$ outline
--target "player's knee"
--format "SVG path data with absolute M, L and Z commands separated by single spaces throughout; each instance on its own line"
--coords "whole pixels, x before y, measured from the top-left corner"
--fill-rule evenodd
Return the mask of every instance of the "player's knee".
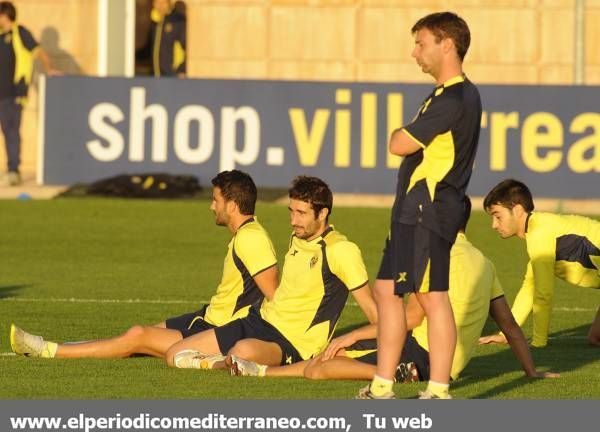
M 252 346 L 248 341 L 244 340 L 239 340 L 241 341 L 236 342 L 234 346 L 229 350 L 228 355 L 234 355 L 240 358 L 247 359 L 252 359 L 254 351 L 253 351 Z
M 136 352 L 136 348 L 140 345 L 140 341 L 142 341 L 145 333 L 145 329 L 143 326 L 135 325 L 129 329 L 121 336 L 121 340 L 120 342 L 122 346 L 132 353 Z
M 180 350 L 180 348 L 174 347 L 173 346 L 169 348 L 165 354 L 165 361 L 167 365 L 168 366 L 172 368 L 176 367 L 175 364 L 174 360 L 175 356 Z
M 304 377 L 308 379 L 316 380 L 323 379 L 324 377 L 322 371 L 322 369 L 318 363 L 313 360 L 308 363 L 304 370 Z
M 448 319 L 452 313 L 452 309 L 447 292 L 439 292 L 433 291 L 419 295 L 419 302 L 428 317 L 438 317 Z
M 126 332 L 123 336 L 124 339 L 131 340 L 136 340 L 143 336 L 144 332 L 144 327 L 139 325 L 135 325 L 126 331 Z

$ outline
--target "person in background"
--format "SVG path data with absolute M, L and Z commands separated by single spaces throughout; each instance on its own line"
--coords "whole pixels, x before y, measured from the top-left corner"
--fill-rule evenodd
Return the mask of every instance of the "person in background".
M 185 3 L 178 1 L 172 4 L 171 0 L 154 0 L 151 15 L 150 29 L 146 43 L 136 54 L 138 60 L 149 58 L 151 75 L 158 77 L 164 77 L 175 76 L 181 78 L 186 77 L 186 24 Z
M 60 73 L 53 68 L 50 58 L 40 46 L 29 30 L 16 22 L 17 10 L 11 1 L 0 1 L 0 125 L 4 136 L 8 167 L 6 175 L 3 175 L 0 184 L 15 186 L 19 185 L 22 181 L 19 169 L 20 164 L 21 144 L 20 129 L 22 112 L 27 98 L 28 88 L 31 81 L 34 59 L 39 58 L 45 72 L 49 75 L 56 75 Z

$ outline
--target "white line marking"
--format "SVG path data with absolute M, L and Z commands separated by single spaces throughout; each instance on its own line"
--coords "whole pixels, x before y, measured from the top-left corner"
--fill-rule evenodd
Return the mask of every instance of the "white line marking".
M 187 300 L 135 299 L 97 299 L 71 298 L 38 298 L 16 297 L 6 297 L 4 298 L 0 298 L 0 302 L 6 301 L 9 302 L 37 302 L 60 303 L 90 303 L 113 304 L 207 304 L 210 300 L 205 299 L 193 300 Z M 552 310 L 558 312 L 593 312 L 597 311 L 597 308 L 563 307 L 557 307 Z M 358 304 L 354 302 L 350 302 L 346 305 L 353 307 L 358 307 Z
M 7 357 L 16 356 L 16 354 L 12 352 L 1 352 L 0 355 L 0 357 Z
M 139 299 L 93 299 L 71 298 L 37 298 L 15 297 L 8 297 L 4 298 L 0 298 L 0 302 L 37 302 L 60 303 L 99 303 L 122 304 L 197 304 L 208 303 L 208 300 L 201 299 L 196 301 L 184 300 Z
M 553 309 L 553 311 L 566 312 L 586 312 L 595 311 L 598 309 L 590 308 L 583 308 L 575 307 L 571 308 L 563 307 L 558 307 Z

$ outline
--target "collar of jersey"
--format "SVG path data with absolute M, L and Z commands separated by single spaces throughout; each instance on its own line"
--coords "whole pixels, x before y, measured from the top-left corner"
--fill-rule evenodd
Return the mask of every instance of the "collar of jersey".
M 330 233 L 334 230 L 334 226 L 330 224 L 321 234 L 310 241 L 298 238 L 295 234 L 293 235 L 296 239 L 301 240 L 307 243 L 311 244 L 320 242 L 322 240 Z
M 529 213 L 526 219 L 525 226 L 525 233 L 527 234 L 529 231 L 529 229 L 531 226 L 532 219 L 530 218 L 533 216 L 533 212 L 531 213 Z
M 154 8 L 151 11 L 151 21 L 158 23 L 162 21 L 173 12 L 174 8 L 173 5 L 169 10 L 167 14 L 163 16 L 161 16 L 159 12 Z
M 442 84 L 436 87 L 437 88 L 447 88 L 453 85 L 464 81 L 465 80 L 465 76 L 466 75 L 462 74 L 453 77 L 447 80 Z
M 256 216 L 254 216 L 246 220 L 238 227 L 237 231 L 238 231 L 244 226 L 250 223 L 255 221 L 256 220 Z

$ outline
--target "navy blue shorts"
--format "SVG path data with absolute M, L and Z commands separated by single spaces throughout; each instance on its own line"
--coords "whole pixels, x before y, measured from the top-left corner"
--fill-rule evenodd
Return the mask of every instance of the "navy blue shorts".
M 411 362 L 415 364 L 419 375 L 419 381 L 425 381 L 429 380 L 430 371 L 429 354 L 424 348 L 420 346 L 409 331 L 401 355 L 400 364 L 406 364 Z M 348 356 L 349 357 L 367 364 L 377 365 L 377 339 L 368 339 L 366 340 L 360 340 L 345 349 Z M 374 350 L 366 354 L 358 356 L 353 356 L 353 351 L 365 351 L 368 350 Z
M 258 339 L 267 342 L 274 342 L 279 346 L 282 352 L 281 365 L 295 363 L 303 360 L 300 354 L 288 340 L 273 326 L 264 320 L 254 308 L 250 308 L 250 311 L 247 317 L 235 320 L 223 326 L 215 328 L 215 333 L 221 353 L 227 354 L 230 350 L 238 341 L 249 338 Z
M 207 306 L 204 306 L 203 308 L 195 312 L 185 314 L 167 319 L 165 322 L 167 329 L 179 330 L 184 338 L 186 338 L 197 333 L 215 328 L 215 326 L 205 321 L 204 320 L 204 316 Z
M 395 294 L 401 296 L 406 293 L 413 292 L 446 291 L 449 289 L 449 277 L 450 251 L 452 244 L 434 232 L 425 228 L 421 224 L 413 225 L 407 225 L 392 221 L 390 234 L 386 240 L 380 267 L 376 279 L 387 280 L 394 280 Z

